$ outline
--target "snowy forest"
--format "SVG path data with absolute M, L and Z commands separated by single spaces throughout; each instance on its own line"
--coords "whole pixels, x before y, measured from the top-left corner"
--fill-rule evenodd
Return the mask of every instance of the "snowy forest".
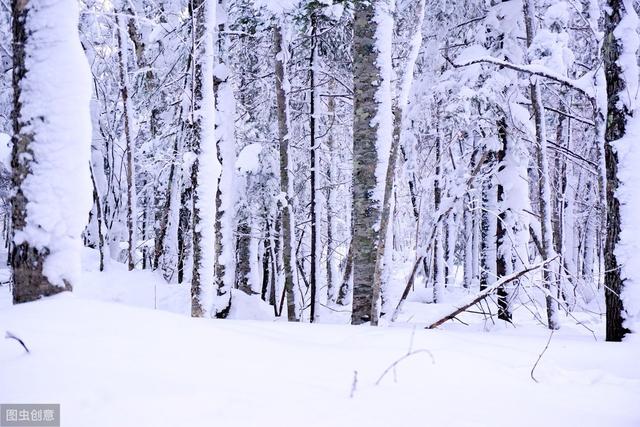
M 640 81 L 640 1 L 629 0 L 0 0 L 0 215 L 1 219 L 0 322 L 0 403 L 61 403 L 63 425 L 327 425 L 427 425 L 431 411 L 433 425 L 640 426 L 640 241 Z M 163 402 L 173 406 L 145 420 L 130 398 L 147 410 Z M 470 411 L 455 415 L 443 395 L 462 393 L 457 399 Z M 482 394 L 501 395 L 495 403 L 483 404 Z M 433 403 L 426 416 L 418 410 L 425 400 Z M 84 385 L 87 398 L 66 381 Z M 197 406 L 189 416 L 176 411 Z

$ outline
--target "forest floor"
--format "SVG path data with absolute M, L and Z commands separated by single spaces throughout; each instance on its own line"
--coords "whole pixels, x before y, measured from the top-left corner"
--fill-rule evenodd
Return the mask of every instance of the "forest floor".
M 31 352 L 27 354 L 16 340 L 0 339 L 0 403 L 61 403 L 62 427 L 244 426 L 580 426 L 636 427 L 640 425 L 640 339 L 635 336 L 623 343 L 605 343 L 601 338 L 601 325 L 592 319 L 594 334 L 565 317 L 562 329 L 554 334 L 532 377 L 531 370 L 550 337 L 547 330 L 533 323 L 521 322 L 515 326 L 477 320 L 469 326 L 450 322 L 440 330 L 424 330 L 421 323 L 398 322 L 397 327 L 352 326 L 341 324 L 295 324 L 279 321 L 192 319 L 180 314 L 188 300 L 181 286 L 159 285 L 156 277 L 146 272 L 129 273 L 113 267 L 104 273 L 89 271 L 74 294 L 66 293 L 33 303 L 11 306 L 8 286 L 0 286 L 0 335 L 8 331 L 23 339 Z M 419 318 L 430 304 L 410 303 L 406 319 Z M 263 306 L 248 312 L 248 317 L 267 320 L 271 313 Z M 395 369 L 385 370 L 398 360 Z M 238 299 L 240 309 L 246 301 Z

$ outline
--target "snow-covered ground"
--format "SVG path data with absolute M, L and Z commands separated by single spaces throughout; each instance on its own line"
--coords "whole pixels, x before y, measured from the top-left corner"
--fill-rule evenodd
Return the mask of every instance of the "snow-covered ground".
M 531 370 L 548 339 L 548 332 L 536 324 L 481 326 L 450 323 L 442 330 L 428 330 L 404 322 L 395 327 L 358 327 L 336 324 L 298 324 L 269 320 L 269 311 L 258 308 L 249 314 L 263 321 L 192 319 L 181 314 L 188 303 L 186 290 L 176 285 L 163 285 L 151 272 L 128 273 L 114 265 L 105 273 L 89 272 L 74 294 L 63 294 L 40 301 L 11 307 L 8 286 L 0 287 L 0 334 L 9 331 L 23 339 L 31 351 L 28 355 L 15 340 L 0 339 L 0 403 L 61 403 L 63 427 L 131 426 L 414 426 L 640 426 L 640 341 L 636 336 L 623 343 L 607 343 L 582 328 L 566 318 L 564 327 L 555 334 L 534 373 L 537 383 L 531 377 Z M 386 369 L 412 349 L 416 353 L 401 361 L 376 384 Z M 407 305 L 418 315 L 429 306 L 413 302 Z

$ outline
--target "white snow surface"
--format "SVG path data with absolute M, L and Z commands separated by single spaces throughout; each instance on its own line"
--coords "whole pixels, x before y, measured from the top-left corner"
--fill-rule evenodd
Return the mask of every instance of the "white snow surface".
M 567 331 L 558 332 L 536 370 L 537 384 L 530 377 L 530 371 L 547 339 L 543 329 L 525 331 L 505 329 L 495 333 L 415 330 L 403 328 L 381 328 L 204 319 L 193 319 L 168 313 L 96 301 L 65 293 L 58 296 L 0 310 L 0 325 L 23 339 L 32 352 L 27 355 L 15 340 L 0 340 L 0 402 L 60 402 L 65 427 L 104 426 L 297 426 L 302 418 L 307 426 L 399 426 L 426 425 L 449 426 L 605 426 L 639 426 L 640 368 L 637 363 L 638 343 L 609 344 Z M 403 361 L 376 386 L 375 382 L 389 365 L 406 353 L 411 344 L 414 350 L 430 350 L 434 363 L 427 352 L 417 353 Z M 357 371 L 354 395 L 350 397 Z
M 92 134 L 90 113 L 91 77 L 89 67 L 78 37 L 78 3 L 74 0 L 43 0 L 31 3 L 25 25 L 30 36 L 25 48 L 25 67 L 27 71 L 21 83 L 21 101 L 20 121 L 28 124 L 22 132 L 32 132 L 34 141 L 30 146 L 32 157 L 26 159 L 31 162 L 32 173 L 25 178 L 22 188 L 27 200 L 27 225 L 15 234 L 15 243 L 27 242 L 36 248 L 48 248 L 49 252 L 44 261 L 44 273 L 52 284 L 63 286 L 65 281 L 74 283 L 79 279 L 80 268 L 81 234 L 84 229 L 92 203 L 92 190 L 89 172 L 90 148 Z
M 310 324 L 275 321 L 268 305 L 255 304 L 257 297 L 234 293 L 235 315 L 262 320 L 196 319 L 188 318 L 189 286 L 166 284 L 159 275 L 146 271 L 127 272 L 124 265 L 112 263 L 104 273 L 96 271 L 96 253 L 87 249 L 84 260 L 86 273 L 74 292 L 11 307 L 9 287 L 0 285 L 0 334 L 7 330 L 24 340 L 30 351 L 28 355 L 15 340 L 0 339 L 0 402 L 60 402 L 64 427 L 224 426 L 296 426 L 304 419 L 307 426 L 526 426 L 634 427 L 640 425 L 640 363 L 640 340 L 634 335 L 622 343 L 604 343 L 599 316 L 576 314 L 584 324 L 595 329 L 598 340 L 581 327 L 565 318 L 562 329 L 556 332 L 534 373 L 537 383 L 530 378 L 531 369 L 548 340 L 548 330 L 532 323 L 468 325 L 450 322 L 438 330 L 423 330 L 423 322 L 450 309 L 451 304 L 427 304 L 409 300 L 395 327 L 352 326 L 344 324 Z M 412 349 L 417 352 L 403 360 L 376 383 L 390 365 Z

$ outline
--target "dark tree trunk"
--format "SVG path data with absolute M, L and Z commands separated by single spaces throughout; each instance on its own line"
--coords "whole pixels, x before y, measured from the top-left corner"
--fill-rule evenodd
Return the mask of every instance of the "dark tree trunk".
M 630 114 L 626 106 L 622 105 L 619 99 L 619 95 L 626 87 L 621 70 L 617 62 L 621 55 L 622 47 L 614 32 L 626 12 L 623 0 L 608 0 L 607 4 L 610 12 L 605 14 L 605 36 L 603 46 L 603 53 L 607 83 L 608 114 L 605 137 L 606 188 L 607 210 L 607 233 L 604 250 L 605 276 L 606 324 L 606 341 L 621 341 L 629 331 L 623 324 L 624 318 L 624 306 L 620 295 L 624 289 L 625 281 L 615 254 L 615 250 L 620 240 L 621 223 L 620 212 L 620 202 L 617 197 L 616 192 L 619 186 L 618 171 L 618 156 L 611 143 L 625 136 L 627 118 Z
M 508 238 L 506 229 L 507 211 L 503 205 L 505 201 L 504 187 L 501 183 L 497 187 L 497 198 L 499 206 L 499 211 L 496 231 L 496 245 L 497 249 L 496 264 L 496 270 L 497 280 L 499 280 L 508 274 L 507 267 L 507 263 L 511 262 L 509 254 L 504 247 Z M 498 122 L 498 137 L 501 143 L 501 147 L 497 154 L 498 172 L 504 171 L 505 166 L 504 162 L 508 148 L 507 128 L 506 119 L 502 116 Z M 498 304 L 498 318 L 507 321 L 511 321 L 512 316 L 511 311 L 509 306 L 508 295 L 504 285 L 497 288 Z
M 103 223 L 102 202 L 100 198 L 96 184 L 92 165 L 90 163 L 91 178 L 93 190 L 93 195 L 94 203 L 96 207 L 96 215 L 98 238 L 99 260 L 99 271 L 104 271 L 104 244 Z
M 316 35 L 317 27 L 316 16 L 313 11 L 311 14 L 311 49 L 309 62 L 310 100 L 310 113 L 309 118 L 310 142 L 310 204 L 311 230 L 310 243 L 311 247 L 310 254 L 310 277 L 309 281 L 310 293 L 310 322 L 314 323 L 316 315 L 317 270 L 318 229 L 317 225 L 316 202 L 316 182 L 317 184 L 316 157 L 317 153 L 316 146 L 316 120 L 315 116 L 316 112 L 315 64 L 316 56 Z
M 497 198 L 495 185 L 492 181 L 493 169 L 495 165 L 496 152 L 490 151 L 487 157 L 487 168 L 489 172 L 482 182 L 481 202 L 482 206 L 480 225 L 480 240 L 479 244 L 480 248 L 480 290 L 484 290 L 489 285 L 495 281 L 496 255 L 496 231 L 497 226 L 496 221 L 495 203 Z
M 343 306 L 347 304 L 347 299 L 349 292 L 349 284 L 351 280 L 353 272 L 353 245 L 350 243 L 348 252 L 346 257 L 345 268 L 344 270 L 341 284 L 336 302 L 338 304 Z
M 238 221 L 237 230 L 238 235 L 237 239 L 236 258 L 236 263 L 235 286 L 238 289 L 249 295 L 253 294 L 249 280 L 249 276 L 251 269 L 250 265 L 251 261 L 250 245 L 251 239 L 251 228 L 249 223 L 249 219 L 246 215 L 242 214 Z M 265 240 L 265 250 L 269 249 L 268 242 L 268 234 Z
M 180 196 L 180 207 L 178 223 L 177 238 L 177 249 L 178 253 L 177 266 L 177 282 L 182 283 L 185 279 L 184 275 L 185 271 L 185 264 L 187 253 L 187 246 L 190 229 L 191 216 L 190 201 L 192 194 L 191 182 L 188 181 L 184 183 Z

